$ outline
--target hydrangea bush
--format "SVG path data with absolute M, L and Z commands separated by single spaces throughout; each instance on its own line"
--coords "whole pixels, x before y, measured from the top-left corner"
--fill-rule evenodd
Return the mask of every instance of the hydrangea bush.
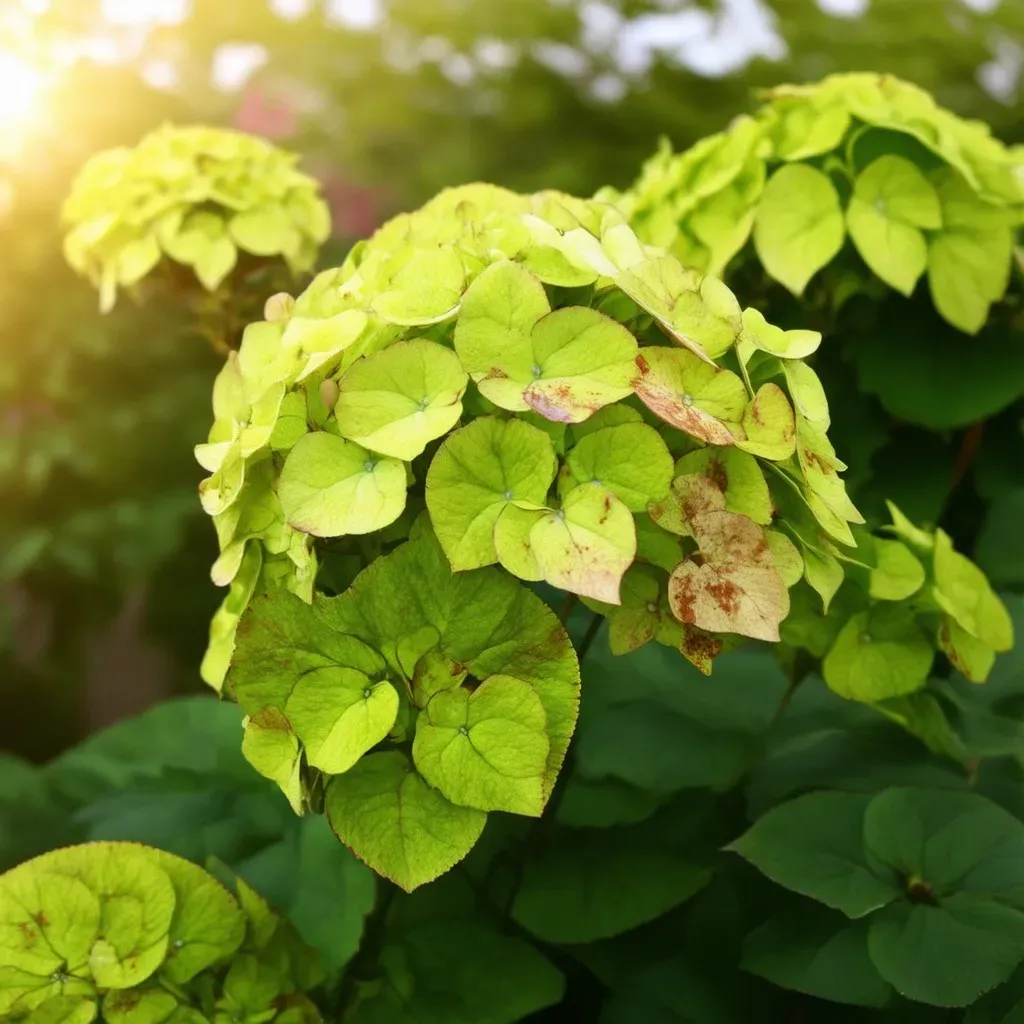
M 252 883 L 286 913 L 326 970 L 263 985 L 255 968 L 228 993 L 234 965 L 252 955 L 253 924 L 238 947 L 220 939 L 194 981 L 173 987 L 175 920 L 153 940 L 164 959 L 125 996 L 99 978 L 111 935 L 90 945 L 84 1004 L 47 991 L 54 966 L 39 967 L 29 1021 L 85 1023 L 140 997 L 124 1024 L 164 1020 L 256 1021 L 307 1015 L 356 1024 L 510 1024 L 522 1020 L 909 1024 L 1012 1024 L 1024 1009 L 1024 803 L 1024 662 L 1012 639 L 1024 623 L 1022 596 L 996 592 L 967 556 L 989 495 L 1020 480 L 1019 410 L 1012 407 L 1015 291 L 989 306 L 986 326 L 971 340 L 934 310 L 923 275 L 908 299 L 858 250 L 857 227 L 796 296 L 758 254 L 757 208 L 735 217 L 731 198 L 751 168 L 759 195 L 789 165 L 823 173 L 847 207 L 864 145 L 918 162 L 917 132 L 952 152 L 957 122 L 893 80 L 859 75 L 801 116 L 797 107 L 820 90 L 781 90 L 771 101 L 793 118 L 786 132 L 767 110 L 679 158 L 652 163 L 643 179 L 661 197 L 518 195 L 485 184 L 457 188 L 390 222 L 297 296 L 275 294 L 226 360 L 214 388 L 214 427 L 196 455 L 208 474 L 200 495 L 220 542 L 212 577 L 228 594 L 213 623 L 202 675 L 223 698 L 168 702 L 39 768 L 0 758 L 0 868 L 41 849 L 89 840 L 143 840 Z M 32 930 L 37 890 L 13 900 L 0 877 L 0 973 Z M 864 388 L 866 355 L 882 347 L 889 372 L 881 406 L 849 385 L 849 357 Z M 240 883 L 238 900 L 211 896 L 202 924 L 232 937 L 249 898 Z M 958 244 L 938 247 L 969 278 L 974 250 L 996 236 L 944 222 Z M 991 214 L 1015 225 L 1015 201 L 999 201 L 993 176 L 962 155 Z M 802 153 L 846 103 L 842 147 Z M 119 885 L 135 884 L 138 846 L 116 846 Z M 686 234 L 733 239 L 710 260 L 679 228 L 698 209 Z M 951 431 L 997 411 L 981 445 Z M 956 462 L 930 475 L 931 441 L 958 449 Z M 862 121 L 872 95 L 892 103 L 887 127 Z M 171 857 L 153 853 L 177 895 L 185 891 Z M 944 388 L 944 360 L 956 350 L 960 389 Z M 74 872 L 102 898 L 110 873 Z M 1013 578 L 1012 557 L 992 563 L 1004 584 Z M 89 899 L 73 909 L 91 938 Z M 765 241 L 785 250 L 789 221 Z M 902 418 L 944 433 L 907 434 Z M 932 162 L 918 168 L 942 199 Z M 921 371 L 921 336 L 936 361 Z M 929 247 L 940 230 L 916 224 Z
M 421 210 L 394 220 L 296 299 L 276 296 L 217 378 L 212 435 L 196 454 L 211 474 L 200 489 L 222 545 L 213 579 L 231 590 L 214 622 L 204 677 L 236 699 L 247 715 L 243 748 L 252 765 L 283 788 L 296 812 L 324 806 L 339 837 L 370 865 L 408 890 L 432 879 L 466 856 L 493 810 L 539 817 L 550 796 L 575 724 L 580 693 L 577 656 L 562 624 L 537 593 L 537 585 L 565 592 L 608 619 L 612 650 L 623 654 L 653 641 L 676 650 L 706 674 L 721 651 L 747 637 L 776 643 L 790 610 L 789 588 L 805 578 L 827 607 L 849 566 L 864 576 L 867 591 L 827 650 L 826 679 L 843 695 L 871 702 L 921 688 L 937 642 L 984 679 L 996 651 L 1009 647 L 1010 624 L 983 577 L 940 534 L 933 540 L 896 518 L 917 553 L 898 539 L 878 539 L 850 554 L 861 517 L 845 494 L 840 461 L 827 438 L 828 404 L 807 357 L 821 341 L 815 331 L 783 331 L 740 303 L 720 280 L 685 270 L 675 257 L 641 243 L 614 207 L 551 193 L 526 198 L 478 184 L 444 193 Z M 813 621 L 804 646 L 821 644 Z
M 315 956 L 257 892 L 239 878 L 236 896 L 200 867 L 171 854 L 135 843 L 91 843 L 52 851 L 0 875 L 0 1016 L 4 1021 L 44 1024 L 87 1024 L 98 1019 L 111 1024 L 135 1024 L 140 1021 L 174 1024 L 226 1024 L 230 1021 L 318 1024 L 322 1018 L 306 994 L 324 977 Z
M 65 256 L 72 267 L 99 287 L 101 307 L 105 312 L 114 305 L 118 288 L 133 288 L 158 269 L 173 280 L 186 274 L 207 291 L 216 292 L 235 271 L 241 278 L 281 261 L 294 273 L 309 271 L 330 231 L 330 215 L 315 180 L 296 169 L 297 157 L 256 137 L 222 128 L 165 126 L 144 138 L 136 147 L 107 150 L 96 155 L 81 170 L 62 211 L 69 229 L 65 241 Z

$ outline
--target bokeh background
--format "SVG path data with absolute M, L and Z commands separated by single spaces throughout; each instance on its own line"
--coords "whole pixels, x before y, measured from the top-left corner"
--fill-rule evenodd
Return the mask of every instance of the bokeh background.
M 130 143 L 165 121 L 219 123 L 259 134 L 302 153 L 304 166 L 321 180 L 333 211 L 336 232 L 321 261 L 328 266 L 389 215 L 416 206 L 444 186 L 484 179 L 525 191 L 548 187 L 588 195 L 604 184 L 627 185 L 662 134 L 682 148 L 752 107 L 757 88 L 848 70 L 884 70 L 918 83 L 959 114 L 986 120 L 1006 142 L 1024 142 L 1024 0 L 0 0 L 0 749 L 44 761 L 96 729 L 172 694 L 202 690 L 197 672 L 210 615 L 221 597 L 207 575 L 216 553 L 212 528 L 195 499 L 200 474 L 190 451 L 208 430 L 210 385 L 220 359 L 182 317 L 120 301 L 114 314 L 100 316 L 95 293 L 65 268 L 61 253 L 60 205 L 75 171 L 97 149 Z

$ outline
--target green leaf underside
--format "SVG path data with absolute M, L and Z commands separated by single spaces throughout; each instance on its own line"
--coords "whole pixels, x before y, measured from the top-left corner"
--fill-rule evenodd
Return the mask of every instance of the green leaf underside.
M 936 308 L 944 318 L 961 331 L 976 334 L 986 322 L 990 305 L 1002 297 L 1008 284 L 1013 241 L 1009 211 L 990 206 L 974 195 L 970 187 L 955 171 L 948 169 L 932 178 L 942 210 L 943 230 L 930 239 L 928 254 L 929 289 Z
M 375 312 L 386 321 L 403 326 L 425 325 L 442 321 L 452 316 L 457 310 L 465 282 L 465 271 L 458 253 L 451 246 L 438 246 L 430 248 L 409 247 L 393 254 L 381 262 L 380 279 L 383 286 L 371 303 Z
M 940 607 L 966 632 L 997 652 L 1008 651 L 1013 645 L 1013 626 L 1006 608 L 995 594 L 983 572 L 967 558 L 955 550 L 948 534 L 941 530 L 936 532 L 933 565 L 935 583 L 933 594 Z
M 836 256 L 842 245 L 845 231 L 839 197 L 829 178 L 815 168 L 802 164 L 789 164 L 776 171 L 766 184 L 757 209 L 754 228 L 754 241 L 758 256 L 766 271 L 797 296 L 802 295 L 810 279 Z
M 834 691 L 850 699 L 873 702 L 914 692 L 925 684 L 934 656 L 932 645 L 909 609 L 902 606 L 880 605 L 871 611 L 857 613 L 846 622 L 824 660 L 823 671 L 825 680 Z
M 712 278 L 701 278 L 691 270 L 685 269 L 674 257 L 662 255 L 640 260 L 616 276 L 614 281 L 628 296 L 653 317 L 663 333 L 707 364 L 730 349 L 739 330 L 740 308 L 735 296 L 722 282 Z
M 941 211 L 937 194 L 923 174 L 909 161 L 894 155 L 886 155 L 878 158 L 858 175 L 846 217 L 853 242 L 869 267 L 884 281 L 905 295 L 910 295 L 928 264 L 928 244 L 921 229 L 938 229 L 941 225 Z

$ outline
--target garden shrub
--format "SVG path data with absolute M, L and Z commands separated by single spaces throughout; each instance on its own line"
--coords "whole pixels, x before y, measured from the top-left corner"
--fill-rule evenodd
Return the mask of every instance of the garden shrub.
M 284 910 L 327 974 L 312 996 L 324 1017 L 354 1024 L 509 1024 L 520 1019 L 705 1024 L 877 1021 L 1013 1024 L 1024 1008 L 1024 769 L 1020 594 L 998 594 L 968 557 L 992 494 L 1015 493 L 1014 399 L 985 399 L 986 441 L 921 501 L 916 447 L 865 394 L 835 386 L 843 356 L 891 319 L 885 345 L 897 365 L 908 324 L 942 321 L 920 286 L 900 307 L 849 245 L 828 256 L 797 300 L 767 275 L 748 242 L 757 206 L 736 217 L 735 195 L 782 164 L 844 177 L 820 156 L 867 135 L 828 85 L 812 111 L 745 119 L 692 154 L 647 168 L 653 197 L 519 195 L 486 185 L 461 186 L 390 222 L 297 296 L 275 294 L 229 355 L 213 387 L 214 427 L 195 453 L 208 475 L 199 492 L 221 548 L 211 575 L 229 591 L 213 622 L 202 675 L 226 699 L 173 702 L 105 733 L 43 768 L 0 763 L 12 796 L 0 799 L 0 821 L 25 823 L 23 842 L 0 847 L 4 863 L 54 843 L 132 839 L 161 846 L 256 886 Z M 908 87 L 849 78 L 846 103 L 896 95 L 890 120 L 930 110 L 937 139 L 979 139 Z M 992 201 L 999 177 L 960 154 L 1003 228 L 960 231 L 984 246 L 1017 224 L 1015 201 Z M 999 301 L 988 286 L 987 327 L 1012 354 L 1015 295 Z M 696 164 L 717 183 L 690 206 L 678 168 Z M 683 233 L 729 235 L 700 267 Z M 962 422 L 953 417 L 935 442 L 963 452 Z M 891 498 L 883 455 L 909 477 Z M 813 151 L 824 124 L 844 138 Z M 947 332 L 966 354 L 974 343 L 951 325 Z
M 324 810 L 340 839 L 375 870 L 409 891 L 440 876 L 470 854 L 493 811 L 540 817 L 553 791 L 576 719 L 579 662 L 567 631 L 524 582 L 568 592 L 596 612 L 577 648 L 584 655 L 605 618 L 612 652 L 636 651 L 653 641 L 680 652 L 702 672 L 743 637 L 778 642 L 809 653 L 833 692 L 870 705 L 947 756 L 969 758 L 934 695 L 925 693 L 938 645 L 967 677 L 981 682 L 1014 639 L 1011 618 L 985 579 L 942 530 L 917 528 L 894 505 L 888 536 L 852 530 L 863 520 L 844 493 L 823 388 L 808 364 L 821 335 L 774 327 L 717 281 L 687 270 L 662 250 L 644 247 L 612 207 L 548 193 L 526 198 L 474 185 L 443 194 L 421 211 L 396 219 L 297 299 L 275 298 L 217 380 L 214 431 L 196 454 L 212 474 L 200 490 L 222 544 L 214 576 L 232 589 L 215 624 L 205 670 L 246 712 L 243 752 L 260 773 L 277 782 L 297 812 Z M 698 864 L 620 902 L 599 880 L 622 854 L 603 844 L 582 845 L 569 831 L 524 867 L 509 904 L 516 922 L 549 944 L 589 942 L 656 918 L 708 883 Z M 748 967 L 785 986 L 843 1001 L 885 1003 L 892 993 L 940 1005 L 964 1005 L 1007 977 L 1024 957 L 1020 943 L 967 985 L 930 986 L 912 977 L 919 949 L 899 931 L 923 926 L 902 908 L 847 942 L 867 942 L 864 991 L 848 992 L 749 961 Z M 652 712 L 626 704 L 627 723 L 597 742 L 581 731 L 576 756 L 584 774 L 657 790 L 666 783 L 631 746 L 616 761 L 614 740 L 658 745 Z M 896 852 L 871 863 L 878 907 L 916 905 L 919 883 L 937 892 L 930 864 L 902 862 Z M 983 797 L 967 795 L 962 806 L 924 790 L 892 789 L 893 800 L 1000 818 Z M 953 946 L 971 912 L 947 901 L 939 927 Z M 818 593 L 821 611 L 804 606 L 790 619 L 788 589 L 804 581 Z M 792 655 L 790 684 L 771 719 L 782 713 L 809 669 Z M 839 623 L 825 614 L 847 575 L 851 577 Z M 583 801 L 581 824 L 620 822 Z M 658 800 L 637 815 L 659 836 Z M 1004 882 L 984 889 L 986 905 L 1008 896 Z M 577 904 L 579 879 L 597 906 Z M 872 935 L 897 930 L 875 953 Z M 642 870 L 670 872 L 655 855 Z M 991 840 L 994 857 L 1013 830 Z M 737 778 L 731 764 L 712 785 Z
M 298 300 L 270 300 L 270 319 L 251 326 L 214 387 L 216 424 L 197 457 L 212 474 L 200 488 L 205 509 L 215 518 L 222 550 L 213 578 L 232 589 L 216 621 L 205 676 L 216 686 L 231 662 L 226 686 L 248 715 L 243 749 L 254 767 L 280 784 L 296 811 L 325 804 L 335 830 L 361 858 L 407 890 L 432 880 L 470 852 L 491 810 L 539 816 L 555 784 L 577 716 L 580 673 L 571 641 L 552 611 L 517 580 L 545 583 L 608 609 L 613 638 L 627 651 L 657 638 L 708 672 L 727 635 L 776 641 L 790 605 L 787 588 L 803 574 L 800 529 L 817 545 L 851 544 L 859 515 L 847 498 L 825 430 L 827 407 L 814 389 L 809 418 L 793 406 L 816 379 L 800 358 L 818 345 L 818 334 L 775 329 L 716 280 L 686 273 L 674 258 L 643 247 L 613 208 L 551 194 L 526 199 L 482 185 L 446 192 L 422 210 L 389 223 L 337 271 L 325 271 Z M 317 593 L 318 537 L 328 577 L 337 596 Z M 795 503 L 792 528 L 776 503 Z

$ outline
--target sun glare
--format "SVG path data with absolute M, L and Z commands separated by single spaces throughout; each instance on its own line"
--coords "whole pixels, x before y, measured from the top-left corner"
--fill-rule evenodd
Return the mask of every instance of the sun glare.
M 13 52 L 0 52 L 0 142 L 14 128 L 22 126 L 33 114 L 42 88 L 42 76 L 37 69 Z

